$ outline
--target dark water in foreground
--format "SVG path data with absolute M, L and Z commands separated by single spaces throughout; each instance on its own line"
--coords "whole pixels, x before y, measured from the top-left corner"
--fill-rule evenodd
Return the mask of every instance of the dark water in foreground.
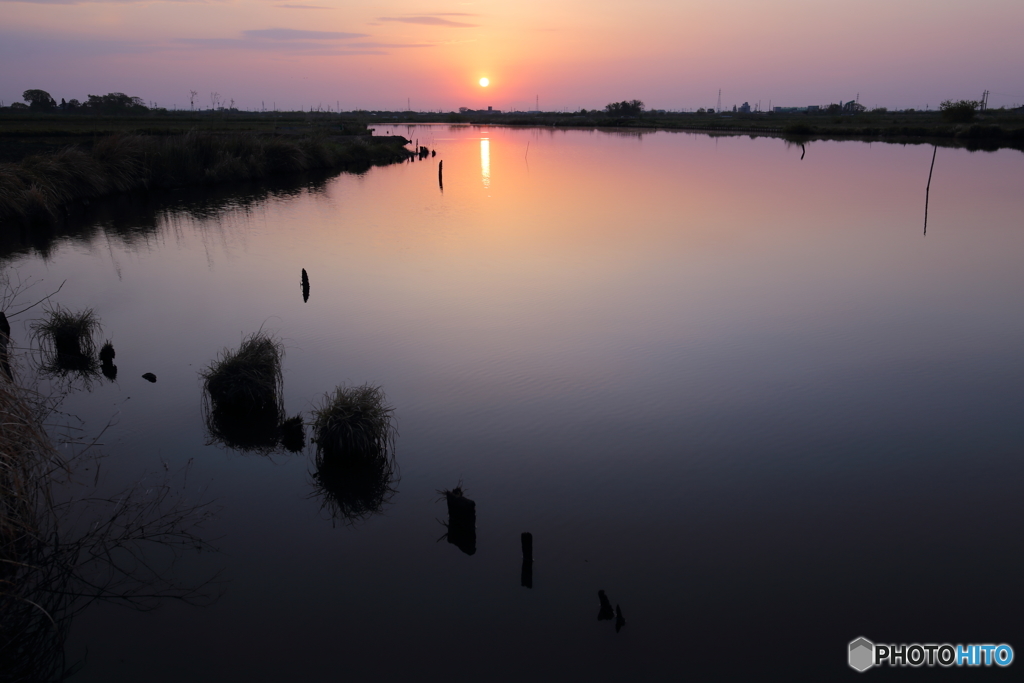
M 801 150 L 773 140 L 656 133 L 642 136 L 437 126 L 394 130 L 438 150 L 439 157 L 261 196 L 195 204 L 189 197 L 100 216 L 94 228 L 10 261 L 22 278 L 45 279 L 42 290 L 68 280 L 57 301 L 71 308 L 94 307 L 117 350 L 118 378 L 71 394 L 63 406 L 95 433 L 106 424 L 102 485 L 114 488 L 150 472 L 189 469 L 190 494 L 216 499 L 221 514 L 202 531 L 220 551 L 186 558 L 177 570 L 185 580 L 219 571 L 220 600 L 204 608 L 165 601 L 149 613 L 95 604 L 75 620 L 66 651 L 86 661 L 73 681 L 496 680 L 830 679 L 857 676 L 846 664 L 846 644 L 860 635 L 881 643 L 1009 643 L 1023 657 L 1024 532 L 1024 288 L 1024 154 L 939 149 L 931 186 L 928 235 L 921 235 L 931 148 L 825 142 Z M 206 445 L 198 370 L 260 326 L 283 338 L 286 413 L 304 412 L 339 383 L 379 383 L 397 409 L 399 489 L 384 512 L 350 526 L 332 521 L 313 492 L 311 453 L 265 457 Z M 461 482 L 477 505 L 477 551 L 471 556 L 441 540 L 446 508 L 435 492 Z M 520 586 L 520 532 L 534 535 L 533 588 Z M 621 607 L 628 624 L 619 632 L 598 617 L 600 588 Z M 312 290 L 305 304 L 298 282 L 305 267 Z M 444 159 L 444 192 L 436 183 L 439 159 Z

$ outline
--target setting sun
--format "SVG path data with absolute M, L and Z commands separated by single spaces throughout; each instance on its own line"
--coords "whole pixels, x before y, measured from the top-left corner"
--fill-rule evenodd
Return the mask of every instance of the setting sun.
M 482 87 L 488 87 L 489 83 L 489 79 L 485 77 L 484 77 L 479 80 L 479 85 Z

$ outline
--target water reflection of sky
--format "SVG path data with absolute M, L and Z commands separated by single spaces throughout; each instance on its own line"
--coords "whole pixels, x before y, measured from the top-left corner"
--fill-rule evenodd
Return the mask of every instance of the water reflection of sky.
M 1024 176 L 1024 155 L 939 149 L 932 183 L 928 236 L 920 235 L 931 147 L 828 142 L 788 149 L 780 140 L 655 133 L 638 138 L 574 131 L 430 127 L 405 136 L 431 140 L 444 164 L 445 193 L 436 192 L 437 163 L 412 163 L 338 177 L 323 187 L 241 209 L 149 219 L 145 240 L 112 229 L 19 262 L 21 275 L 68 281 L 58 303 L 75 308 L 94 307 L 117 350 L 118 380 L 69 397 L 62 409 L 102 428 L 114 412 L 103 476 L 195 461 L 190 475 L 225 505 L 212 534 L 224 551 L 229 588 L 221 602 L 200 612 L 174 608 L 143 616 L 103 610 L 87 613 L 74 625 L 73 644 L 90 658 L 76 680 L 147 680 L 158 667 L 170 679 L 293 679 L 335 674 L 339 655 L 354 678 L 406 679 L 449 667 L 453 641 L 464 661 L 490 680 L 548 672 L 555 679 L 654 680 L 677 667 L 680 642 L 706 653 L 713 674 L 741 666 L 724 643 L 743 643 L 754 681 L 767 661 L 794 672 L 763 634 L 805 646 L 800 670 L 819 681 L 844 675 L 844 646 L 857 635 L 896 642 L 978 642 L 975 623 L 994 633 L 1014 633 L 1017 615 L 1001 608 L 1024 600 L 1022 552 L 999 539 L 1020 537 L 1024 377 L 1019 177 Z M 338 383 L 379 382 L 397 408 L 399 492 L 386 512 L 350 529 L 334 529 L 311 498 L 309 459 L 242 456 L 205 446 L 197 369 L 261 324 L 283 336 L 286 413 L 296 415 Z M 471 558 L 444 542 L 436 491 L 461 481 L 477 504 L 477 551 Z M 619 636 L 596 620 L 599 588 L 623 608 L 628 624 Z M 519 533 L 535 537 L 534 588 L 520 587 Z M 949 550 L 952 530 L 972 539 L 960 553 Z M 312 285 L 307 304 L 299 286 L 304 267 Z M 957 586 L 937 602 L 930 587 Z

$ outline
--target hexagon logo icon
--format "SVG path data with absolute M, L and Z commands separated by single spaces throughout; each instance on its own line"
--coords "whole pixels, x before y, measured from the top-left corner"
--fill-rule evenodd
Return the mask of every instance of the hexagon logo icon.
M 862 672 L 873 666 L 873 660 L 874 644 L 863 637 L 859 638 L 849 643 L 848 661 L 850 666 L 859 672 Z

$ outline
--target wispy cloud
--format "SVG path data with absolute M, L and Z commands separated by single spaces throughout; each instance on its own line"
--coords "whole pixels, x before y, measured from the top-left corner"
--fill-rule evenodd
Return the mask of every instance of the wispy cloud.
M 377 21 L 388 22 L 394 22 L 433 26 L 453 27 L 460 28 L 476 27 L 480 25 L 453 21 L 434 15 L 423 15 L 421 16 L 395 17 L 379 17 Z M 447 16 L 471 16 L 463 14 L 450 14 Z
M 99 40 L 70 37 L 56 37 L 29 33 L 0 31 L 0 63 L 7 63 L 18 58 L 41 59 L 51 57 L 58 59 L 65 59 L 70 55 L 77 57 L 90 57 L 134 54 L 150 54 L 164 49 L 159 44 L 149 41 L 137 41 L 110 39 Z
M 105 3 L 116 4 L 128 4 L 146 2 L 151 2 L 154 0 L 0 0 L 0 3 L 12 3 L 50 5 L 69 5 Z M 165 2 L 183 3 L 194 2 L 202 2 L 205 0 L 161 0 Z
M 308 41 L 256 41 L 243 39 L 221 38 L 202 38 L 190 39 L 186 38 L 174 41 L 179 44 L 208 49 L 221 50 L 240 50 L 294 54 L 335 56 L 344 55 L 382 55 L 387 54 L 380 45 L 334 44 L 316 43 Z
M 307 10 L 322 10 L 335 9 L 330 7 L 317 6 L 313 5 L 293 4 L 278 4 L 273 7 L 280 8 L 294 9 Z
M 269 29 L 248 30 L 241 32 L 245 38 L 275 40 L 348 40 L 369 37 L 369 34 L 340 32 L 314 31 L 283 28 L 271 28 Z
M 369 34 L 302 30 L 282 28 L 263 29 L 242 31 L 242 38 L 186 38 L 175 41 L 176 43 L 212 49 L 248 50 L 300 54 L 337 55 L 349 55 L 364 54 L 375 55 L 386 54 L 386 49 L 397 49 L 431 47 L 430 43 L 392 43 L 361 40 L 370 37 Z

